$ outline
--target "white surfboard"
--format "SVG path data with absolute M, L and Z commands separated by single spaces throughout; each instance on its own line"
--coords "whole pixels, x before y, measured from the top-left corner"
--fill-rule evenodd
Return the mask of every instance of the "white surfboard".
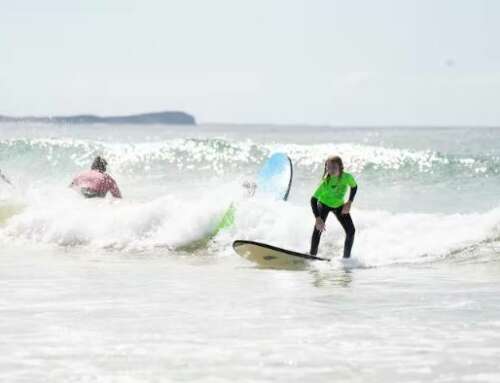
M 270 157 L 268 158 L 259 172 L 256 181 L 257 186 L 256 195 L 263 195 L 278 200 L 287 200 L 290 192 L 293 178 L 293 168 L 291 159 L 284 153 L 275 153 Z
M 237 254 L 250 261 L 260 266 L 272 268 L 278 268 L 301 267 L 307 264 L 308 261 L 329 261 L 329 259 L 318 257 L 281 248 L 267 244 L 253 241 L 241 240 L 237 240 L 233 242 L 233 248 Z

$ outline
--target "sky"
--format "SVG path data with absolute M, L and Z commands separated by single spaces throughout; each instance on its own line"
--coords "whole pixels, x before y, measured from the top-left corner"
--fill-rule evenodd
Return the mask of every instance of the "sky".
M 72 0 L 0 0 L 0 115 L 52 115 L 90 113 L 102 115 L 125 114 L 166 110 L 181 110 L 192 113 L 200 123 L 250 123 L 333 125 L 434 125 L 500 126 L 500 1 L 494 0 L 184 0 Z

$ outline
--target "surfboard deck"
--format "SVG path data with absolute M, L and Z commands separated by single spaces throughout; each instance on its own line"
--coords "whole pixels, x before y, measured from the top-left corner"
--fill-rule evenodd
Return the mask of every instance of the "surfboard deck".
M 284 268 L 302 266 L 306 265 L 308 261 L 331 261 L 328 259 L 314 256 L 281 248 L 271 245 L 254 241 L 242 240 L 237 240 L 233 242 L 233 248 L 237 254 L 250 261 L 260 266 L 272 268 Z
M 13 216 L 20 213 L 24 210 L 25 206 L 24 206 L 20 204 L 12 204 L 4 203 L 0 200 L 0 225 L 2 225 L 3 224 Z

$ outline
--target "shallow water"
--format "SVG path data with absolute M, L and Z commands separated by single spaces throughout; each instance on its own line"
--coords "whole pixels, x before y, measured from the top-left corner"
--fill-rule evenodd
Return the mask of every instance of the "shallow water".
M 103 139 L 95 141 L 95 127 L 54 127 L 4 126 L 0 128 L 0 167 L 17 186 L 0 188 L 0 246 L 0 381 L 13 382 L 275 381 L 298 382 L 308 381 L 497 382 L 500 378 L 500 204 L 498 199 L 500 152 L 497 146 L 500 130 L 418 130 L 372 129 L 307 131 L 299 128 L 197 127 L 182 131 L 146 126 L 140 134 L 131 127 L 101 127 Z M 332 218 L 320 247 L 320 255 L 334 258 L 331 263 L 312 263 L 300 271 L 258 269 L 232 252 L 232 239 L 254 239 L 302 251 L 307 250 L 313 220 L 307 199 L 321 174 L 321 162 L 327 153 L 340 151 L 361 186 L 352 212 L 358 230 L 352 261 L 339 261 L 343 235 Z M 240 182 L 253 176 L 268 153 L 285 149 L 294 161 L 296 174 L 289 203 L 242 198 Z M 84 167 L 96 152 L 105 154 L 126 198 L 122 201 L 88 201 L 66 189 L 73 174 Z M 205 240 L 231 201 L 237 201 L 235 226 Z
M 296 272 L 256 269 L 238 257 L 196 256 L 163 256 L 159 253 L 134 255 L 95 253 L 91 255 L 82 250 L 72 251 L 31 249 L 22 253 L 11 248 L 1 259 L 0 278 L 1 313 L 0 374 L 1 381 L 193 381 L 302 381 L 306 378 L 316 381 L 342 380 L 347 381 L 497 381 L 499 377 L 498 362 L 500 354 L 500 263 L 456 263 L 408 267 L 394 266 L 365 269 L 347 269 L 337 265 Z

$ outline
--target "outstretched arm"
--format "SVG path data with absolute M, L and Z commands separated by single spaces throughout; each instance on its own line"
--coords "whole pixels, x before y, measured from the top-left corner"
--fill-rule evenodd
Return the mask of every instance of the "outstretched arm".
M 110 191 L 113 196 L 113 197 L 118 198 L 122 198 L 122 195 L 120 190 L 116 184 L 115 182 L 114 184 Z
M 109 181 L 109 190 L 114 198 L 122 198 L 122 195 L 120 189 L 119 189 L 117 184 L 113 178 L 109 176 L 108 183 Z

